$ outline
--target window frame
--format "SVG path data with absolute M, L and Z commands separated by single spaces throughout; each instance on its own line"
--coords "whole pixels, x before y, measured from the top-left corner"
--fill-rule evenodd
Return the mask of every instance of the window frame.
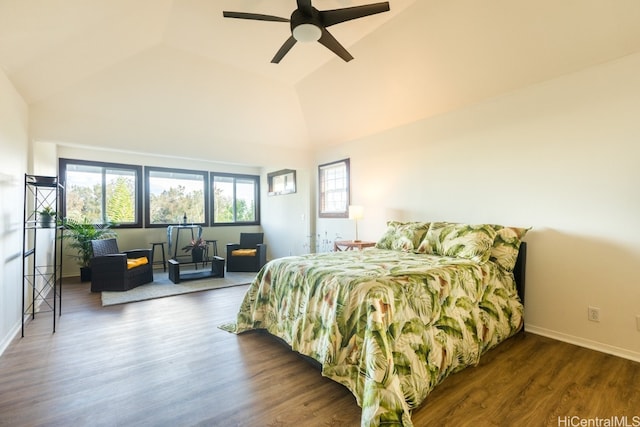
M 63 188 L 65 188 L 64 195 L 61 199 L 61 206 L 62 218 L 67 218 L 67 212 L 66 207 L 67 203 L 66 198 L 69 193 L 67 185 L 67 169 L 69 165 L 78 165 L 96 167 L 102 168 L 102 173 L 104 177 L 105 169 L 119 169 L 130 170 L 134 172 L 135 180 L 134 188 L 135 192 L 135 196 L 134 204 L 136 221 L 129 223 L 114 223 L 112 228 L 143 228 L 143 217 L 142 196 L 143 192 L 142 175 L 142 166 L 118 163 L 104 162 L 63 158 L 59 158 L 58 162 L 59 180 Z M 106 190 L 103 179 L 103 195 L 101 203 L 102 222 L 94 225 L 104 224 L 107 222 L 105 217 L 106 211 L 105 200 Z
M 187 223 L 190 224 L 204 226 L 209 223 L 209 213 L 207 207 L 209 203 L 209 194 L 208 190 L 209 186 L 209 177 L 208 172 L 199 170 L 173 168 L 149 166 L 144 166 L 144 175 L 145 191 L 144 195 L 145 207 L 144 211 L 146 228 L 165 228 L 170 225 L 175 225 L 179 222 L 159 223 L 151 223 L 151 218 L 150 209 L 151 211 L 150 198 L 151 194 L 150 189 L 150 173 L 155 171 L 169 173 L 192 175 L 201 175 L 203 178 L 203 193 L 204 199 L 203 203 L 204 215 L 204 222 L 194 222 L 187 219 Z
M 261 178 L 259 175 L 241 174 L 232 173 L 210 172 L 209 192 L 211 195 L 209 208 L 211 212 L 209 225 L 217 227 L 220 226 L 237 226 L 260 225 L 260 206 L 261 202 L 260 197 L 260 188 Z M 215 195 L 214 186 L 216 177 L 233 178 L 234 180 L 234 192 L 233 196 L 234 216 L 234 221 L 221 223 L 215 222 Z M 236 199 L 236 179 L 248 179 L 254 181 L 255 218 L 255 221 L 239 221 L 235 220 L 236 212 L 235 213 Z
M 318 165 L 318 214 L 319 218 L 348 218 L 348 207 L 350 203 L 350 158 L 340 160 Z M 344 209 L 339 211 L 328 211 L 324 210 L 326 193 L 324 189 L 326 186 L 326 180 L 324 176 L 324 170 L 328 169 L 332 167 L 336 167 L 344 165 L 345 171 L 345 187 L 340 190 L 346 193 Z
M 58 162 L 58 167 L 61 185 L 66 185 L 66 175 L 68 165 L 82 165 L 102 168 L 103 175 L 106 169 L 121 169 L 133 171 L 135 179 L 134 189 L 135 193 L 134 205 L 136 218 L 135 222 L 122 224 L 114 224 L 115 228 L 160 228 L 176 224 L 176 222 L 164 224 L 151 224 L 150 213 L 150 172 L 155 171 L 182 173 L 192 175 L 202 175 L 204 186 L 204 221 L 193 225 L 210 226 L 261 226 L 261 175 L 216 172 L 208 171 L 127 164 L 65 158 L 59 157 Z M 214 207 L 215 199 L 213 191 L 214 180 L 215 176 L 230 177 L 234 179 L 234 190 L 233 203 L 235 209 L 236 203 L 236 179 L 250 180 L 254 183 L 255 221 L 236 221 L 225 223 L 215 223 L 214 218 Z M 103 179 L 101 210 L 102 210 L 103 221 L 106 211 L 105 200 L 106 190 Z M 69 192 L 65 192 L 65 196 L 60 200 L 60 210 L 63 218 L 66 217 L 66 197 Z

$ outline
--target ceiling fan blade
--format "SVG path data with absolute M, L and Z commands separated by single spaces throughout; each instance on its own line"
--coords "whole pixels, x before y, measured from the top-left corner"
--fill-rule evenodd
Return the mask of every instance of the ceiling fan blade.
M 389 11 L 390 9 L 389 2 L 380 2 L 380 3 L 337 9 L 331 10 L 319 11 L 322 23 L 326 27 L 347 21 L 371 15 Z
M 278 51 L 271 61 L 271 63 L 279 63 L 282 59 L 290 50 L 296 43 L 296 39 L 292 36 L 291 37 L 285 41 L 285 42 Z
M 313 12 L 313 8 L 311 2 L 311 0 L 297 0 L 297 5 L 299 10 L 306 16 L 311 16 Z
M 227 18 L 235 18 L 253 20 L 269 21 L 282 22 L 289 22 L 289 19 L 271 15 L 258 14 L 252 13 L 237 12 L 223 11 L 223 16 Z
M 321 37 L 318 41 L 323 45 L 329 49 L 341 58 L 346 62 L 348 62 L 353 59 L 353 56 L 332 36 L 327 30 L 323 28 Z

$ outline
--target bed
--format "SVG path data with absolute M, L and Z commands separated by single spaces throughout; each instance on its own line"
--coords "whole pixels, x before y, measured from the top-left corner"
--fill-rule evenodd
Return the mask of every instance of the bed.
M 374 247 L 358 251 L 322 253 L 281 258 L 271 261 L 261 269 L 245 296 L 235 322 L 220 327 L 236 334 L 252 330 L 264 330 L 286 342 L 292 349 L 319 362 L 323 375 L 347 387 L 353 394 L 362 410 L 361 426 L 393 425 L 412 426 L 411 411 L 422 403 L 433 388 L 451 374 L 478 363 L 482 354 L 521 330 L 523 325 L 524 273 L 526 245 L 522 240 L 528 229 L 489 224 L 470 225 L 441 222 L 405 222 L 389 221 L 387 230 Z

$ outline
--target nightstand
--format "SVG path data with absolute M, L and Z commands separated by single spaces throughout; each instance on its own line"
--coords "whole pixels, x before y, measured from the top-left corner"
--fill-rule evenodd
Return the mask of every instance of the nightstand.
M 356 249 L 361 250 L 364 248 L 371 247 L 375 246 L 376 242 L 364 241 L 358 240 L 360 241 L 348 240 L 344 241 L 334 241 L 334 250 L 335 252 L 352 250 Z

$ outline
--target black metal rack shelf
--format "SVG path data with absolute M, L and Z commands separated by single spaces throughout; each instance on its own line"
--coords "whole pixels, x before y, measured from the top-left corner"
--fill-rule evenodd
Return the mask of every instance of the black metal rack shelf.
M 62 228 L 55 223 L 55 215 L 60 209 L 64 189 L 60 184 L 57 176 L 46 176 L 25 174 L 24 191 L 23 254 L 22 326 L 22 334 L 24 338 L 26 316 L 35 317 L 36 313 L 53 312 L 53 333 L 56 327 L 56 314 L 61 315 L 62 305 L 61 281 L 62 277 Z M 45 210 L 53 211 L 54 216 L 46 215 Z

